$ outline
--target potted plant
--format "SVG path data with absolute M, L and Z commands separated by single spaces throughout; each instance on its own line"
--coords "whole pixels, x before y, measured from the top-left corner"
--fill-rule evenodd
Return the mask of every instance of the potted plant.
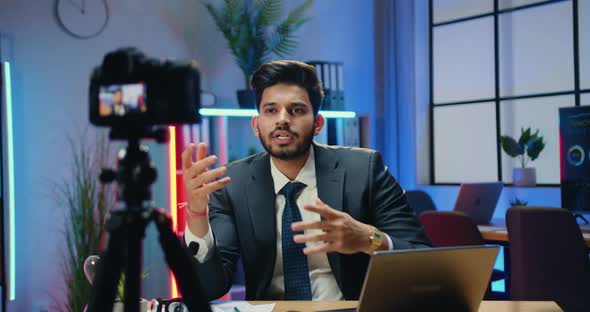
M 309 19 L 304 14 L 314 1 L 308 0 L 290 12 L 286 18 L 281 21 L 281 0 L 225 0 L 219 9 L 209 2 L 204 4 L 212 17 L 217 27 L 223 34 L 227 42 L 228 47 L 234 57 L 244 76 L 246 90 L 237 90 L 238 104 L 244 108 L 255 108 L 255 102 L 254 95 L 250 88 L 250 78 L 255 70 L 268 60 L 271 54 L 284 57 L 292 53 L 298 43 L 294 34 L 297 29 Z
M 510 207 L 525 206 L 529 203 L 525 200 L 521 199 L 517 196 L 516 195 L 513 201 L 509 201 Z
M 91 285 L 85 280 L 84 263 L 87 256 L 99 253 L 104 232 L 104 222 L 107 212 L 115 206 L 115 199 L 112 187 L 101 184 L 98 177 L 102 168 L 108 166 L 114 158 L 110 150 L 109 142 L 105 136 L 99 136 L 95 141 L 89 140 L 86 135 L 81 135 L 77 140 L 69 137 L 70 155 L 72 162 L 69 176 L 53 184 L 54 197 L 57 204 L 65 208 L 65 221 L 63 235 L 66 250 L 63 261 L 63 278 L 66 296 L 62 299 L 55 298 L 56 309 L 62 311 L 82 311 L 90 296 Z
M 545 145 L 543 137 L 539 135 L 539 130 L 537 129 L 533 134 L 530 127 L 525 130 L 521 127 L 521 135 L 517 142 L 514 138 L 505 135 L 501 137 L 501 146 L 505 153 L 512 157 L 520 157 L 520 161 L 521 167 L 517 167 L 513 169 L 513 182 L 515 186 L 536 186 L 536 171 L 534 167 L 527 167 L 528 158 L 532 161 L 538 158 Z

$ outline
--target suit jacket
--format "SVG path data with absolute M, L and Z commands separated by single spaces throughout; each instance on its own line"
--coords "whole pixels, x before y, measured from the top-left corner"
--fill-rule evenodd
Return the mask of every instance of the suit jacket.
M 215 247 L 210 257 L 203 263 L 194 260 L 194 265 L 207 297 L 212 300 L 225 294 L 231 286 L 237 260 L 241 255 L 244 266 L 247 300 L 269 300 L 278 298 L 268 298 L 267 290 L 273 276 L 276 253 L 276 216 L 274 184 L 270 171 L 270 154 L 260 153 L 227 165 L 227 175 L 233 180 L 230 184 L 210 196 L 209 213 L 210 222 L 215 240 Z M 404 191 L 387 170 L 379 153 L 368 149 L 319 145 L 314 143 L 318 196 L 332 208 L 345 212 L 361 222 L 373 225 L 390 236 L 394 250 L 427 247 L 430 243 L 407 202 Z M 329 253 L 328 258 L 333 273 L 342 293 L 347 300 L 355 300 L 359 297 L 370 256 L 363 253 L 348 255 Z

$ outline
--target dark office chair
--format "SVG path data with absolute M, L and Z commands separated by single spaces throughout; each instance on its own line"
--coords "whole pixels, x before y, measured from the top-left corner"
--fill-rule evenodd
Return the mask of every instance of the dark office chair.
M 541 207 L 517 207 L 508 209 L 506 216 L 507 227 L 509 235 L 511 266 L 511 300 L 548 300 L 555 301 L 564 311 L 587 311 L 590 307 L 590 262 L 588 258 L 588 250 L 579 227 L 571 213 L 565 209 Z
M 415 211 L 417 215 L 425 211 L 437 211 L 436 206 L 433 201 L 431 197 L 426 192 L 419 190 L 412 190 L 410 191 L 406 191 L 406 197 L 410 205 Z
M 470 246 L 471 245 L 483 245 L 485 242 L 475 223 L 464 213 L 452 211 L 427 211 L 419 214 L 419 220 L 423 226 L 427 235 L 430 239 L 434 247 Z M 491 284 L 489 284 L 485 297 L 486 300 L 503 300 L 507 299 L 507 295 L 502 293 L 491 291 Z M 505 272 L 494 269 L 489 283 L 507 278 Z

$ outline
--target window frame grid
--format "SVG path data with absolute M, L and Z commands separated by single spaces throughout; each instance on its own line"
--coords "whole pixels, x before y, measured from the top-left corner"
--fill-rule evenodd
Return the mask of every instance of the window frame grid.
M 509 187 L 514 183 L 503 183 L 502 164 L 502 150 L 500 145 L 501 127 L 501 120 L 500 103 L 504 101 L 565 95 L 574 95 L 575 101 L 574 106 L 581 106 L 580 98 L 582 93 L 590 93 L 590 89 L 580 89 L 580 72 L 579 68 L 580 64 L 579 43 L 579 23 L 578 0 L 549 0 L 500 10 L 498 0 L 493 0 L 493 12 L 478 14 L 459 18 L 437 23 L 433 22 L 433 0 L 429 0 L 429 79 L 430 103 L 429 107 L 430 173 L 430 185 L 451 186 L 461 185 L 461 182 L 453 183 L 437 183 L 435 180 L 435 172 L 436 172 L 434 156 L 435 152 L 434 131 L 434 111 L 435 107 L 455 105 L 459 105 L 472 104 L 484 102 L 495 102 L 496 110 L 496 133 L 498 181 Z M 567 90 L 556 92 L 536 93 L 500 97 L 499 44 L 499 15 L 562 2 L 572 2 L 572 21 L 573 25 L 572 32 L 573 39 L 574 81 L 574 90 Z M 494 98 L 474 99 L 461 101 L 434 103 L 433 64 L 433 36 L 434 28 L 451 24 L 454 24 L 494 16 L 494 57 L 495 61 L 494 68 Z M 559 183 L 537 183 L 536 187 L 556 187 L 560 185 Z

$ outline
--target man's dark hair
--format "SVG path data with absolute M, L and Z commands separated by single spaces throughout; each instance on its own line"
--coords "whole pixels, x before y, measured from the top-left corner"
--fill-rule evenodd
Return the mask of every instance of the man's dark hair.
M 318 79 L 315 67 L 299 61 L 281 60 L 283 61 L 274 61 L 268 62 L 260 66 L 253 75 L 251 82 L 252 88 L 255 94 L 256 102 L 256 109 L 259 111 L 263 92 L 267 88 L 280 83 L 296 85 L 303 88 L 307 91 L 313 109 L 314 115 L 318 114 L 324 95 L 322 84 Z

